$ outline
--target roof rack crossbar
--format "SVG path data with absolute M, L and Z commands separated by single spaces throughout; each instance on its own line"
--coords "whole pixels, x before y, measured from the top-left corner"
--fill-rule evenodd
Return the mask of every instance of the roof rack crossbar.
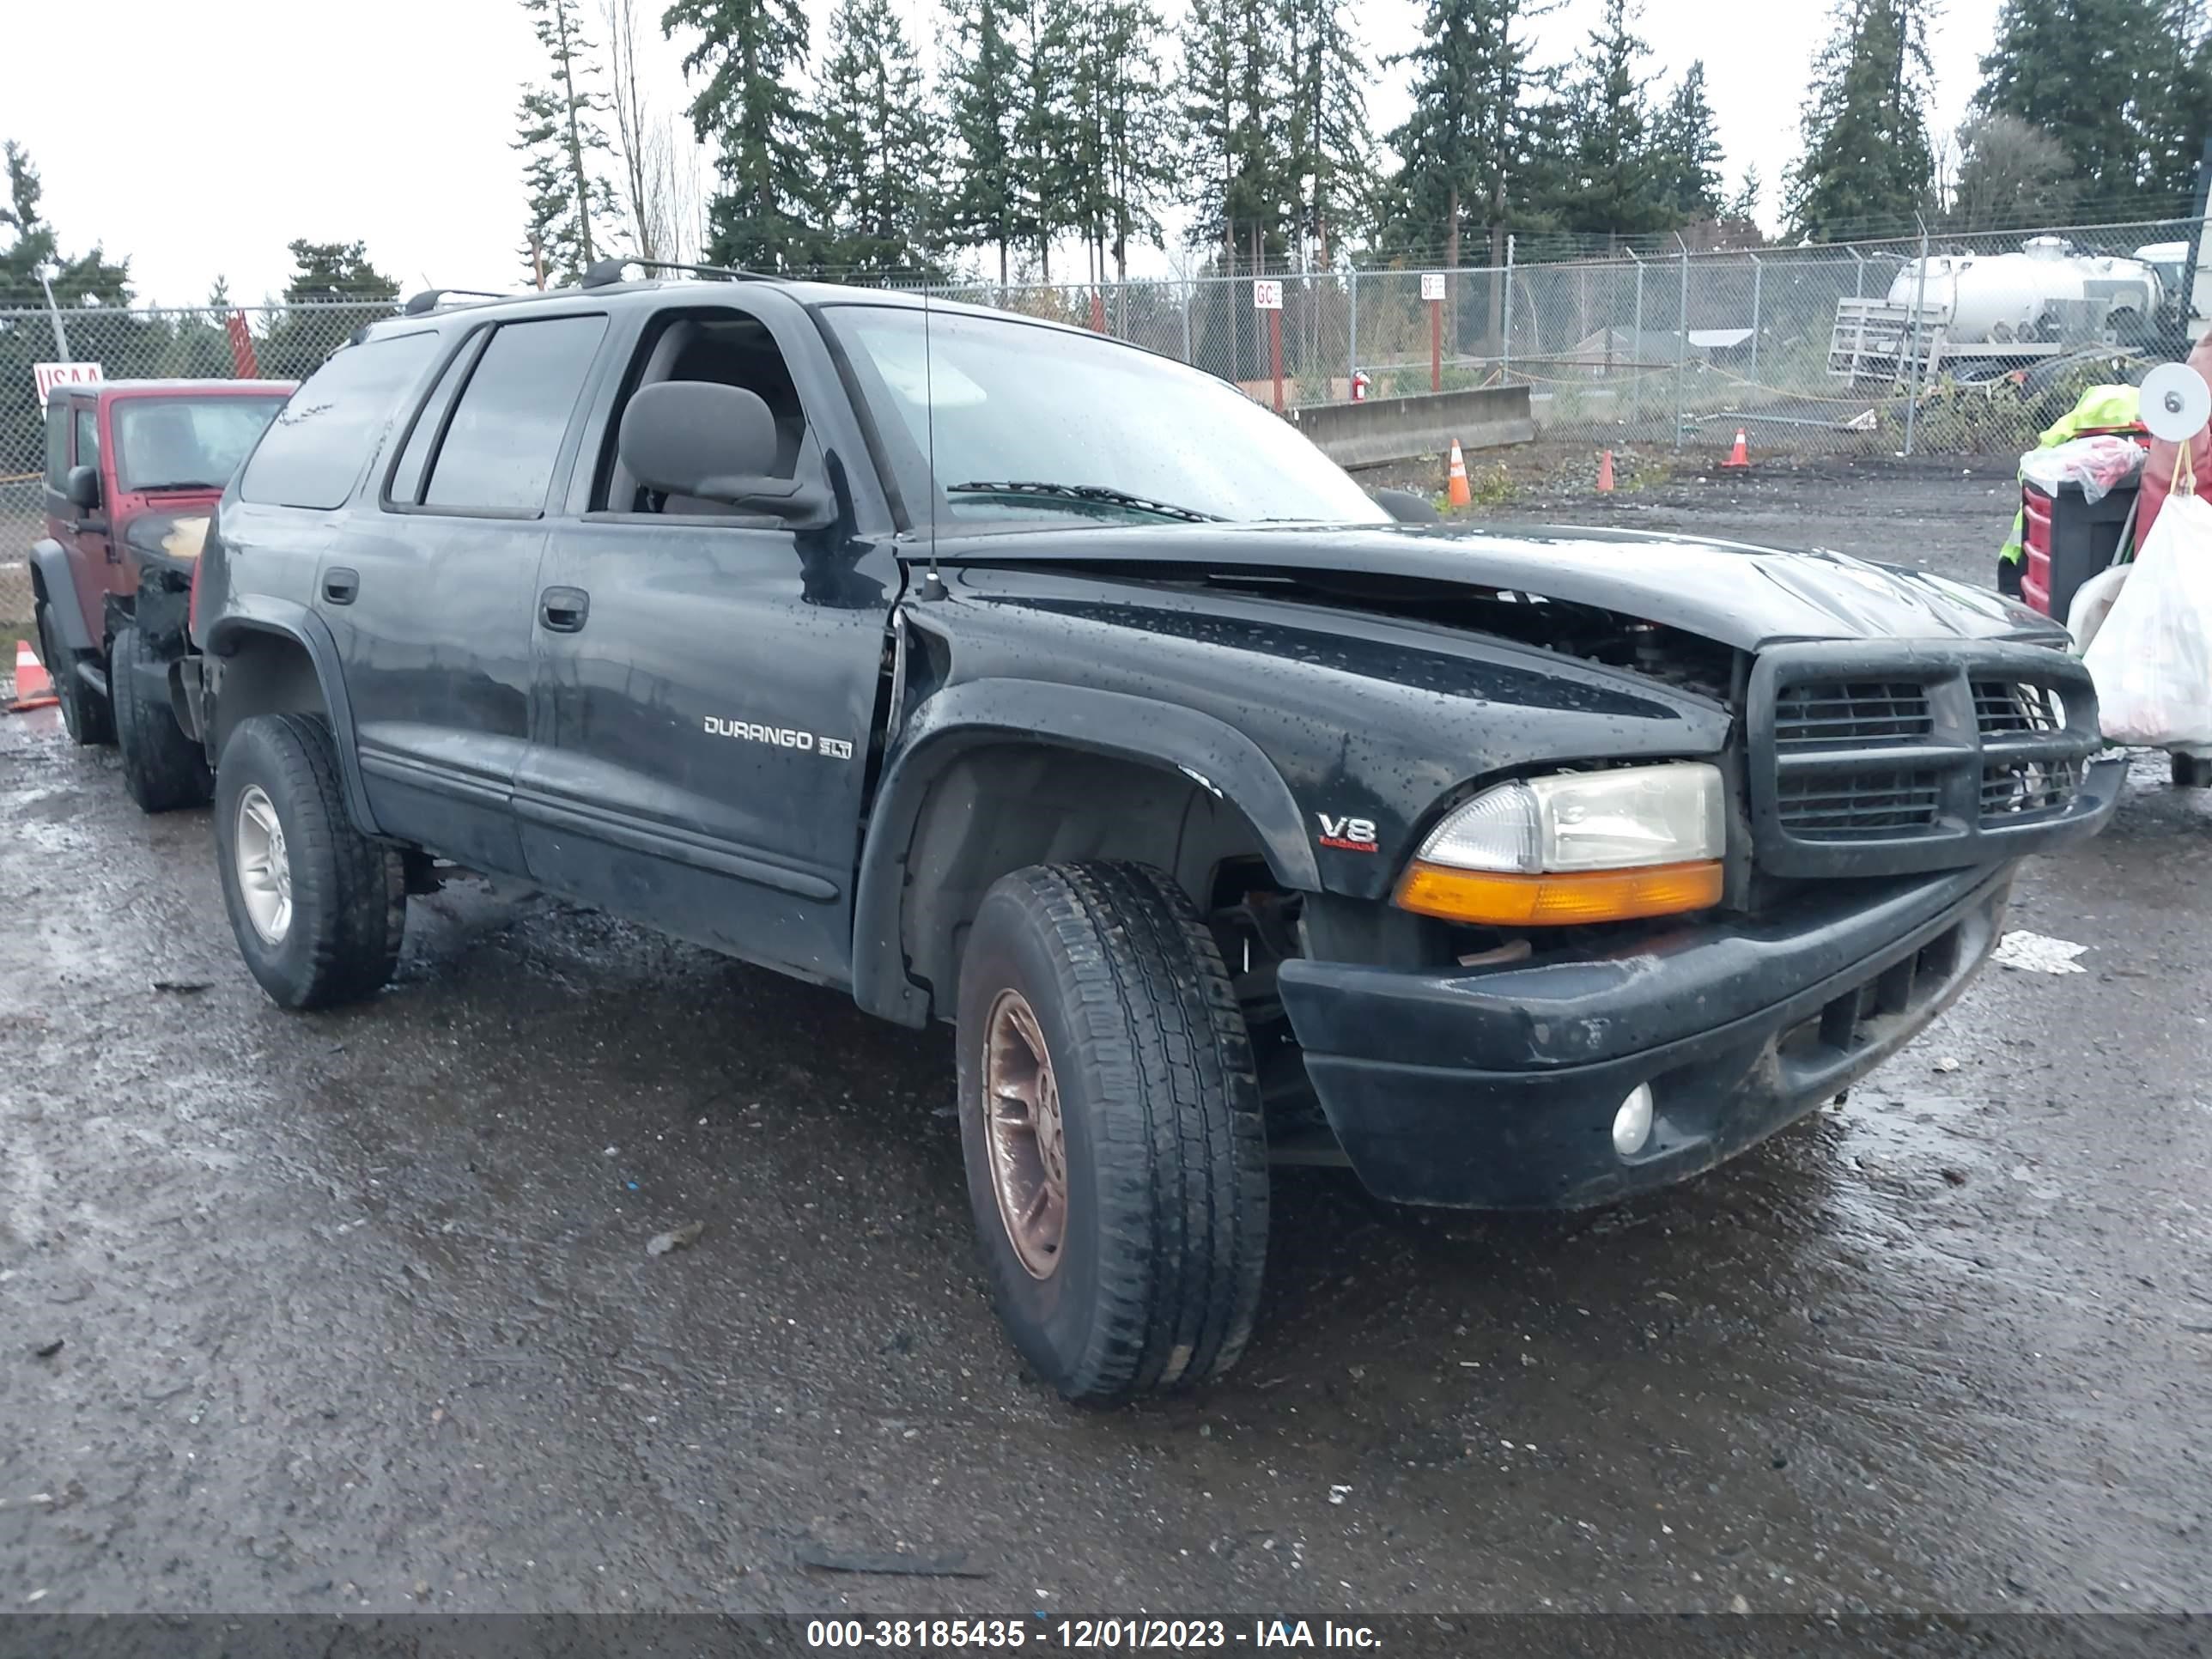
M 623 271 L 632 265 L 648 271 L 677 271 L 731 281 L 775 281 L 774 276 L 743 268 L 648 259 L 622 255 L 597 260 L 582 276 L 580 285 L 586 289 L 613 285 L 624 280 Z
M 410 297 L 402 307 L 402 314 L 410 317 L 423 315 L 443 307 L 449 298 L 453 297 L 498 300 L 515 297 L 510 294 L 493 291 L 450 288 L 426 289 Z

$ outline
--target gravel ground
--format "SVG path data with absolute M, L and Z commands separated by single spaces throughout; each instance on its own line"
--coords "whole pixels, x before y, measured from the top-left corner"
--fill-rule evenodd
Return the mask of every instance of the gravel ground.
M 1068 1410 L 1024 1374 L 998 1336 L 971 1257 L 944 1039 L 871 1023 L 846 1002 L 541 897 L 465 884 L 414 905 L 399 981 L 370 1006 L 325 1016 L 280 1014 L 240 969 L 221 910 L 204 813 L 139 817 L 102 753 L 69 748 L 48 714 L 0 721 L 0 1607 L 46 1610 L 644 1609 L 1170 1611 L 2201 1610 L 2212 1607 L 2209 1032 L 2212 809 L 2146 761 L 2111 833 L 2023 871 L 2012 924 L 2087 946 L 2075 975 L 1990 970 L 1935 1029 L 1833 1110 L 1680 1191 L 1574 1218 L 1440 1218 L 1391 1211 L 1326 1171 L 1281 1177 L 1267 1314 L 1242 1369 L 1205 1394 L 1107 1416 Z M 1984 582 L 2009 507 L 2006 467 L 1838 464 L 1656 483 L 1597 498 L 1566 472 L 1492 516 L 1618 523 L 1896 558 Z M 959 1556 L 979 1579 L 866 1577 L 808 1565 L 823 1550 Z M 696 1220 L 695 1243 L 653 1257 L 649 1238 Z

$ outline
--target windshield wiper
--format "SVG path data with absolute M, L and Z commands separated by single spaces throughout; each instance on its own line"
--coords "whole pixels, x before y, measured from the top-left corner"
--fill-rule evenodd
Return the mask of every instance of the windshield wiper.
M 1049 497 L 1121 507 L 1164 518 L 1189 522 L 1224 522 L 1222 515 L 1153 500 L 1103 485 L 1066 483 L 1047 481 L 965 482 L 946 487 L 947 495 L 973 495 Z
M 224 483 L 201 480 L 179 480 L 135 484 L 132 488 L 139 493 L 150 493 L 169 491 L 221 491 L 226 487 Z

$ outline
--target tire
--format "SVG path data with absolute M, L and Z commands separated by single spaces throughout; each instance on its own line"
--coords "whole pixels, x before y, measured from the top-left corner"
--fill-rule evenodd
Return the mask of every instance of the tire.
M 2173 787 L 2196 789 L 2212 787 L 2212 759 L 2180 750 L 2170 752 L 2170 779 Z
M 215 832 L 225 906 L 246 966 L 274 1002 L 290 1010 L 326 1007 L 368 998 L 388 981 L 398 960 L 405 915 L 404 864 L 398 850 L 362 836 L 348 817 L 330 727 L 320 717 L 295 713 L 256 716 L 243 721 L 225 742 L 215 779 Z M 241 854 L 263 873 L 258 880 L 241 868 Z
M 35 621 L 40 645 L 40 654 L 59 703 L 64 728 L 73 742 L 81 746 L 106 745 L 115 740 L 109 704 L 82 681 L 75 672 L 78 654 L 63 647 L 51 614 L 52 602 L 38 604 Z
M 1105 1406 L 1221 1376 L 1239 1358 L 1250 1334 L 1264 1270 L 1269 1190 L 1264 1123 L 1250 1041 L 1213 937 L 1187 896 L 1164 874 L 1141 866 L 1103 862 L 1028 867 L 1000 879 L 980 905 L 962 963 L 957 1014 L 959 1111 L 969 1192 L 995 1305 L 1012 1343 L 1039 1374 L 1073 1401 Z M 1018 1243 L 1000 1176 L 1014 1185 L 1023 1133 L 986 1124 L 994 1084 L 1003 1126 L 1014 1111 L 1028 1046 L 1011 1037 L 1024 1010 L 1042 1048 L 1056 1101 L 1064 1197 L 1057 1247 Z M 1043 1136 L 1030 1133 L 1031 1167 L 1047 1170 Z
M 214 783 L 201 746 L 185 735 L 167 702 L 155 703 L 144 695 L 139 668 L 152 658 L 141 631 L 131 626 L 118 632 L 111 648 L 110 699 L 125 789 L 144 812 L 153 814 L 207 803 Z

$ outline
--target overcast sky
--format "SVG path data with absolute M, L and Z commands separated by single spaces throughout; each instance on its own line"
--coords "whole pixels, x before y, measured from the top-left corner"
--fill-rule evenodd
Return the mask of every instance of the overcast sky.
M 517 89 L 544 68 L 526 15 L 515 0 L 387 0 L 373 9 L 302 3 L 298 0 L 107 0 L 97 15 L 59 5 L 13 8 L 7 39 L 15 64 L 70 66 L 64 72 L 11 75 L 0 105 L 0 133 L 28 145 L 46 181 L 45 210 L 72 252 L 99 238 L 112 255 L 127 255 L 139 295 L 171 303 L 198 303 L 220 273 L 244 303 L 275 295 L 286 280 L 290 239 L 365 240 L 373 260 L 403 285 L 504 286 L 518 279 L 522 197 L 513 140 Z M 1664 78 L 1702 56 L 1722 131 L 1729 189 L 1754 159 L 1767 183 L 1764 216 L 1774 220 L 1779 172 L 1795 155 L 1808 63 L 1826 26 L 1828 0 L 1643 0 L 1641 27 Z M 1974 86 L 1999 0 L 1949 0 L 1935 37 L 1938 131 L 1954 126 Z M 1413 46 L 1423 9 L 1417 0 L 1367 0 L 1354 9 L 1372 57 Z M 1582 44 L 1602 0 L 1568 0 L 1539 25 L 1539 58 L 1561 60 Z M 1403 117 L 1403 70 L 1382 70 L 1370 93 L 1378 135 Z M 653 40 L 654 89 L 666 110 L 684 101 L 678 50 Z M 901 0 L 918 38 L 934 39 L 936 9 L 927 0 Z M 832 0 L 807 0 L 819 48 Z M 88 53 L 87 30 L 96 27 L 103 46 Z M 1163 10 L 1179 22 L 1181 0 L 1164 0 Z M 657 19 L 660 0 L 643 0 L 641 13 Z

